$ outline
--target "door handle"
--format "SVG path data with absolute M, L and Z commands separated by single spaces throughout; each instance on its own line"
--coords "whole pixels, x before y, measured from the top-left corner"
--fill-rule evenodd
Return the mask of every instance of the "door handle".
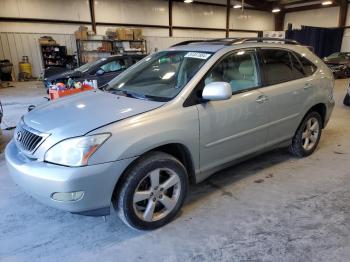
M 256 100 L 257 103 L 261 104 L 267 102 L 269 100 L 267 96 L 263 95 L 260 95 Z

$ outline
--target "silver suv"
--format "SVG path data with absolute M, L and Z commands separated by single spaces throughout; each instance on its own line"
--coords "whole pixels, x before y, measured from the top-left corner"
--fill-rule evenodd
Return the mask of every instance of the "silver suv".
M 217 171 L 253 155 L 279 147 L 288 147 L 295 156 L 304 157 L 314 153 L 334 106 L 333 93 L 334 79 L 328 67 L 307 48 L 291 40 L 286 40 L 281 43 L 270 43 L 271 39 L 252 38 L 248 39 L 220 39 L 203 42 L 183 43 L 146 57 L 111 81 L 105 90 L 90 91 L 44 104 L 25 115 L 18 125 L 13 139 L 6 148 L 6 158 L 12 178 L 31 195 L 47 205 L 74 213 L 97 216 L 109 214 L 111 202 L 125 224 L 138 229 L 153 229 L 168 223 L 179 211 L 184 201 L 189 183 L 198 183 Z

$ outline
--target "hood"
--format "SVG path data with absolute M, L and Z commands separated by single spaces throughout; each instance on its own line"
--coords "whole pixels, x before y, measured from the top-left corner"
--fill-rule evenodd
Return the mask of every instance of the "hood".
M 80 77 L 84 74 L 78 71 L 70 70 L 65 72 L 64 72 L 52 75 L 52 76 L 46 78 L 45 80 L 49 81 L 53 81 L 57 79 L 69 78 L 73 78 Z
M 53 134 L 63 137 L 70 137 L 84 135 L 90 131 L 105 125 L 145 112 L 155 109 L 163 105 L 165 103 L 138 99 L 120 96 L 97 90 L 89 91 L 48 102 L 36 108 L 25 115 L 23 119 L 25 124 L 34 129 L 44 133 Z

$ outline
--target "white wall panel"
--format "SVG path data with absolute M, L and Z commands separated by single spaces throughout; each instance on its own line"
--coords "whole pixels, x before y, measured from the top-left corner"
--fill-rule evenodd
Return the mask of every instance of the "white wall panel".
M 28 56 L 29 61 L 32 65 L 32 72 L 34 77 L 39 77 L 43 70 L 42 59 L 38 39 L 45 34 L 23 33 L 6 33 L 2 32 L 4 33 L 0 33 L 0 59 L 7 59 L 11 61 L 14 65 L 14 69 L 16 77 L 18 77 L 18 63 L 22 60 L 22 56 Z M 59 44 L 67 47 L 67 53 L 71 55 L 76 51 L 76 46 L 75 39 L 74 35 L 64 34 L 50 34 L 56 41 Z
M 202 5 L 187 4 L 180 2 L 173 2 L 173 25 L 176 26 L 200 27 L 213 28 L 226 28 L 226 7 L 221 7 Z
M 163 0 L 95 0 L 95 14 L 97 22 L 105 22 L 137 24 L 167 25 L 168 25 L 168 2 Z
M 230 22 L 230 28 L 233 29 L 239 29 L 256 30 L 269 31 L 274 30 L 274 17 L 272 13 L 253 10 L 245 10 L 243 14 L 241 10 L 234 9 L 231 9 Z
M 286 14 L 285 19 L 284 27 L 287 29 L 288 23 L 292 23 L 294 28 L 299 28 L 303 25 L 307 26 L 326 27 L 337 27 L 339 19 L 339 7 L 332 7 L 328 8 L 324 8 L 304 11 L 295 12 Z
M 28 23 L 4 22 L 0 22 L 0 32 L 11 32 L 32 33 L 54 34 L 74 34 L 75 31 L 78 30 L 79 25 L 63 24 L 41 23 Z M 90 31 L 91 30 L 91 26 L 86 26 L 88 27 Z
M 29 18 L 52 19 L 65 20 L 86 21 L 90 21 L 90 17 L 88 0 L 0 0 L 0 17 L 14 17 Z

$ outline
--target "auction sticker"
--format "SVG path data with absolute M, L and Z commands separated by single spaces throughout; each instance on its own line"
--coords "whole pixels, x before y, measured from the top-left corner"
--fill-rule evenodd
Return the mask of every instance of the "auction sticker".
M 204 53 L 194 52 L 189 52 L 184 56 L 190 58 L 204 59 L 204 60 L 208 59 L 211 55 L 211 54 Z

